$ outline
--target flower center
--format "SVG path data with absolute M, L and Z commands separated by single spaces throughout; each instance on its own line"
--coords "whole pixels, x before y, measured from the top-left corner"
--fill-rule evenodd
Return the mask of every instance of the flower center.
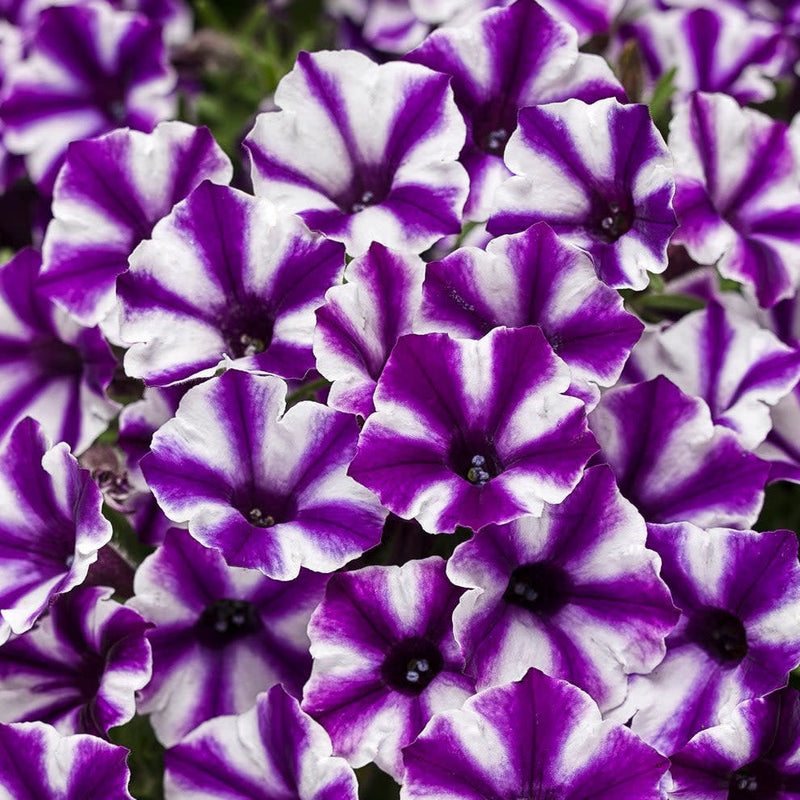
M 266 514 L 258 507 L 254 507 L 248 512 L 246 516 L 249 522 L 256 527 L 267 528 L 275 525 L 275 520 L 273 516 Z
M 728 800 L 773 800 L 783 795 L 784 785 L 783 777 L 771 764 L 761 761 L 755 761 L 734 772 L 729 783 Z
M 470 436 L 463 438 L 459 438 L 452 442 L 447 461 L 448 467 L 470 483 L 477 486 L 483 486 L 503 471 L 503 466 L 492 443 L 484 437 L 478 436 L 474 437 Z
M 614 243 L 631 229 L 635 217 L 632 202 L 626 201 L 611 200 L 600 209 L 600 217 L 596 229 L 597 236 L 602 240 L 609 243 Z
M 480 142 L 478 143 L 480 148 L 490 155 L 502 156 L 509 138 L 509 132 L 504 128 L 498 128 L 485 133 L 482 137 Z
M 31 347 L 31 354 L 32 358 L 45 374 L 55 376 L 65 376 L 78 375 L 82 373 L 84 364 L 80 351 L 75 347 L 57 339 L 46 339 L 35 343 Z
M 419 637 L 411 637 L 402 640 L 394 645 L 384 660 L 381 670 L 383 679 L 393 690 L 406 694 L 419 695 L 443 669 L 444 661 L 438 647 L 425 638 Z
M 713 608 L 704 610 L 692 617 L 687 630 L 688 636 L 720 663 L 731 666 L 738 665 L 744 658 L 748 651 L 746 631 L 740 619 L 726 610 Z
M 466 477 L 469 482 L 480 486 L 484 485 L 493 477 L 487 469 L 489 466 L 484 456 L 477 454 L 470 459 L 470 467 L 467 471 Z
M 567 603 L 571 580 L 565 571 L 559 566 L 547 561 L 521 565 L 513 570 L 503 597 L 506 602 L 523 608 L 539 616 L 552 615 Z
M 211 647 L 220 648 L 237 639 L 256 633 L 261 628 L 261 620 L 254 605 L 248 601 L 223 598 L 215 601 L 205 608 L 195 624 L 195 633 L 202 642 Z
M 217 314 L 219 330 L 232 358 L 250 357 L 264 352 L 271 344 L 274 327 L 274 318 L 269 307 L 262 298 L 250 297 L 223 307 Z
M 388 196 L 392 186 L 392 178 L 386 166 L 373 167 L 361 164 L 353 177 L 351 185 L 340 194 L 331 198 L 344 214 L 356 214 L 371 206 L 380 204 Z
M 366 190 L 361 194 L 360 199 L 355 202 L 351 205 L 350 212 L 354 214 L 364 210 L 367 207 L 376 203 L 376 196 L 372 191 Z

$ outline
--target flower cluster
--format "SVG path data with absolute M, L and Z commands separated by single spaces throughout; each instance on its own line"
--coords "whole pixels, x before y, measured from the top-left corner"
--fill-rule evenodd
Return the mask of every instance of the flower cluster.
M 693 800 L 800 799 L 800 569 L 796 509 L 800 475 L 800 2 L 656 0 L 325 0 L 329 40 L 294 57 L 232 143 L 199 123 L 212 90 L 201 85 L 224 60 L 223 43 L 193 25 L 183 0 L 0 0 L 0 193 L 35 197 L 35 216 L 0 268 L 0 798 L 23 800 L 357 800 Z M 251 29 L 298 33 L 292 2 L 259 5 Z

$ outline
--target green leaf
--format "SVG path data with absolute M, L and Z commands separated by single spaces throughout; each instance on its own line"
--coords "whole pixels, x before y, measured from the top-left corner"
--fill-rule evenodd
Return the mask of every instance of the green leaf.
M 359 789 L 359 800 L 394 800 L 399 797 L 400 786 L 387 774 L 383 772 L 372 763 L 364 767 L 356 770 Z
M 639 307 L 650 311 L 672 313 L 676 312 L 685 313 L 704 308 L 706 304 L 702 299 L 693 296 L 680 294 L 652 294 L 639 297 L 636 302 Z
M 136 800 L 164 800 L 163 779 L 164 757 L 164 749 L 157 740 L 147 716 L 135 716 L 131 721 L 110 731 L 110 738 L 113 743 L 126 747 L 131 751 L 128 760 L 131 776 L 129 791 Z
M 677 71 L 677 67 L 673 67 L 661 76 L 655 87 L 649 104 L 651 116 L 656 126 L 666 139 L 668 135 L 669 124 L 671 119 L 671 101 L 676 89 L 674 81 Z
M 105 517 L 112 525 L 113 530 L 112 541 L 116 549 L 131 562 L 138 565 L 149 555 L 154 552 L 154 548 L 147 545 L 141 541 L 126 515 L 104 504 L 102 512 Z

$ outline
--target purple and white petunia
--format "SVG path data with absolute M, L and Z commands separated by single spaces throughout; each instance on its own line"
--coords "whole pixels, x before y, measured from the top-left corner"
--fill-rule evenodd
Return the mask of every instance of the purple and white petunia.
M 470 540 L 458 546 L 448 563 L 447 574 L 455 584 L 468 588 L 454 614 L 454 634 L 463 648 L 467 674 L 475 678 L 478 690 L 518 679 L 532 666 L 554 677 L 567 680 L 587 692 L 603 710 L 613 708 L 625 699 L 629 674 L 650 672 L 664 658 L 664 638 L 678 619 L 667 589 L 658 576 L 659 561 L 645 546 L 647 532 L 644 520 L 617 490 L 613 475 L 607 465 L 588 469 L 578 487 L 559 505 L 546 507 L 541 518 L 525 517 L 503 526 L 486 525 Z
M 660 800 L 664 796 L 659 786 L 669 762 L 623 726 L 602 721 L 597 705 L 580 689 L 531 668 L 521 681 L 483 691 L 467 700 L 463 708 L 437 714 L 414 743 L 404 750 L 405 782 L 401 790 L 400 800 L 495 800 L 499 798 L 521 798 L 585 800 Z
M 0 722 L 42 721 L 53 725 L 62 733 L 86 733 L 105 738 L 110 728 L 123 724 L 132 718 L 136 709 L 135 694 L 150 681 L 152 663 L 150 646 L 145 636 L 148 623 L 137 613 L 111 600 L 113 589 L 97 586 L 81 586 L 56 600 L 45 617 L 31 630 L 8 641 L 0 650 Z
M 172 211 L 170 215 L 157 224 L 150 239 L 141 243 L 129 259 L 130 270 L 118 279 L 121 337 L 132 345 L 125 355 L 125 372 L 157 386 L 213 374 L 220 366 L 232 364 L 241 369 L 272 372 L 287 378 L 302 378 L 314 365 L 312 343 L 315 320 L 314 309 L 322 304 L 325 291 L 340 280 L 344 269 L 344 247 L 310 232 L 298 217 L 277 212 L 272 202 L 205 181 Z
M 37 424 L 27 417 L 14 428 L 0 457 L 0 618 L 17 634 L 27 631 L 46 608 L 55 595 L 68 591 L 85 580 L 90 565 L 96 561 L 98 550 L 111 540 L 112 526 L 101 514 L 102 496 L 87 471 L 80 468 L 64 442 L 52 446 Z
M 127 126 L 141 130 L 151 130 L 158 122 L 174 115 L 176 105 L 173 90 L 176 75 L 167 63 L 161 28 L 137 14 L 116 10 L 106 3 L 92 3 L 47 8 L 39 15 L 26 58 L 10 69 L 3 91 L 1 116 L 4 127 L 4 142 L 11 152 L 25 154 L 27 170 L 42 192 L 52 192 L 57 172 L 70 142 L 99 135 L 118 127 Z
M 373 566 L 332 576 L 327 588 L 325 598 L 310 620 L 309 629 L 313 670 L 304 690 L 302 708 L 321 723 L 331 737 L 334 750 L 356 768 L 372 761 L 400 781 L 403 770 L 401 749 L 413 741 L 434 713 L 461 706 L 474 691 L 472 680 L 463 674 L 463 657 L 452 631 L 452 613 L 463 590 L 452 585 L 445 575 L 445 560 L 435 557 L 407 562 L 402 566 Z
M 797 177 L 798 162 L 792 148 L 786 124 L 772 119 L 757 110 L 740 108 L 733 98 L 720 94 L 695 93 L 678 106 L 670 127 L 669 145 L 674 157 L 676 177 L 675 209 L 680 223 L 672 242 L 684 245 L 692 259 L 701 264 L 716 264 L 723 276 L 743 283 L 755 290 L 759 303 L 766 308 L 795 294 L 800 283 L 800 190 Z
M 708 406 L 701 399 L 688 396 L 664 376 L 646 382 L 609 390 L 589 418 L 590 426 L 600 446 L 602 458 L 611 466 L 622 494 L 633 503 L 648 522 L 659 523 L 687 521 L 703 527 L 724 526 L 734 528 L 748 528 L 754 523 L 761 509 L 764 487 L 769 471 L 768 464 L 743 449 L 733 431 L 713 424 Z
M 489 215 L 495 189 L 511 174 L 502 159 L 508 139 L 516 128 L 518 110 L 524 107 L 576 98 L 589 103 L 602 98 L 614 97 L 624 102 L 626 95 L 607 63 L 599 56 L 579 53 L 576 32 L 569 24 L 556 19 L 533 0 L 518 0 L 509 7 L 491 9 L 463 25 L 439 29 L 426 38 L 422 45 L 404 58 L 451 76 L 455 100 L 467 123 L 467 142 L 461 154 L 461 160 L 470 175 L 470 194 L 464 214 L 470 219 L 485 220 Z
M 326 11 L 335 18 L 346 20 L 345 27 L 354 27 L 358 29 L 357 37 L 371 49 L 378 50 L 382 54 L 402 54 L 422 42 L 433 26 L 449 22 L 456 23 L 477 13 L 485 8 L 504 4 L 509 0 L 325 0 Z
M 129 751 L 125 748 L 111 744 L 95 736 L 81 734 L 62 737 L 52 726 L 39 722 L 0 725 L 0 796 L 7 800 L 86 800 L 91 797 L 106 800 L 134 800 L 128 791 L 130 775 L 126 760 Z
M 71 143 L 67 151 L 66 160 L 56 183 L 52 207 L 54 218 L 48 226 L 43 245 L 43 268 L 40 283 L 47 295 L 69 310 L 72 316 L 87 325 L 96 325 L 115 307 L 115 279 L 128 268 L 128 257 L 142 240 L 149 238 L 155 223 L 169 214 L 173 207 L 205 179 L 225 184 L 233 177 L 231 163 L 206 128 L 197 128 L 181 122 L 163 122 L 150 134 L 128 129 L 118 130 L 96 139 Z
M 664 73 L 676 69 L 673 84 L 676 90 L 676 99 L 684 99 L 691 91 L 720 92 L 733 96 L 741 105 L 771 99 L 775 93 L 774 79 L 786 72 L 790 64 L 786 41 L 778 27 L 771 23 L 749 17 L 745 12 L 723 2 L 703 7 L 662 10 L 655 10 L 622 27 L 619 35 L 624 39 L 634 38 L 640 50 L 650 93 Z
M 671 800 L 744 800 L 757 797 L 761 800 L 786 800 L 800 796 L 800 767 L 797 762 L 800 751 L 800 699 L 796 689 L 788 687 L 764 697 L 744 702 L 722 720 L 721 724 L 701 731 L 681 750 L 672 757 L 670 773 L 672 784 L 668 795 Z
M 344 759 L 332 755 L 331 742 L 323 728 L 300 709 L 297 700 L 286 693 L 280 685 L 259 696 L 254 708 L 238 716 L 222 716 L 206 723 L 165 754 L 165 787 L 167 800 L 330 800 L 358 800 L 356 775 Z
M 598 448 L 587 429 L 584 402 L 564 395 L 570 384 L 569 369 L 552 351 L 539 327 L 530 326 L 518 329 L 496 328 L 478 341 L 454 339 L 445 334 L 406 335 L 398 341 L 379 380 L 374 397 L 376 412 L 366 420 L 349 474 L 374 491 L 391 511 L 404 518 L 416 518 L 429 533 L 452 532 L 458 524 L 477 529 L 487 524 L 506 522 L 527 514 L 540 515 L 545 502 L 558 503 L 576 486 L 588 459 Z
M 424 262 L 416 255 L 394 251 L 374 242 L 367 253 L 351 262 L 345 272 L 345 285 L 332 287 L 325 295 L 325 304 L 316 311 L 317 323 L 314 333 L 314 350 L 317 371 L 332 382 L 327 402 L 332 408 L 366 417 L 375 410 L 372 399 L 377 381 L 399 336 L 412 332 L 412 325 L 419 310 L 425 267 Z
M 618 715 L 620 719 L 632 719 L 632 729 L 665 755 L 673 755 L 697 732 L 719 722 L 722 716 L 744 700 L 762 696 L 787 684 L 788 674 L 800 661 L 800 566 L 797 561 L 798 543 L 793 531 L 759 532 L 714 528 L 706 531 L 687 523 L 649 526 L 648 545 L 662 557 L 662 574 L 682 615 L 674 631 L 667 638 L 667 653 L 663 661 L 651 674 L 631 676 L 629 694 Z
M 521 109 L 517 128 L 506 146 L 505 163 L 515 176 L 502 183 L 495 194 L 494 211 L 486 227 L 492 235 L 520 232 L 536 221 L 546 221 L 558 234 L 591 253 L 599 278 L 614 288 L 626 287 L 641 290 L 648 285 L 648 272 L 662 273 L 667 267 L 667 245 L 676 225 L 671 201 L 674 191 L 672 158 L 645 105 L 623 105 L 611 97 L 590 104 L 575 100 Z
M 710 409 L 713 422 L 733 430 L 743 447 L 752 450 L 762 442 L 772 426 L 769 409 L 790 393 L 800 378 L 800 350 L 783 344 L 776 336 L 749 318 L 729 310 L 716 301 L 711 301 L 706 308 L 690 313 L 668 327 L 648 332 L 635 349 L 625 369 L 626 377 L 635 383 L 663 374 L 686 393 L 704 399 Z
M 327 576 L 303 570 L 292 582 L 273 581 L 257 571 L 227 566 L 219 552 L 199 545 L 186 531 L 171 529 L 163 545 L 137 569 L 134 581 L 135 597 L 126 603 L 155 625 L 147 634 L 153 649 L 153 679 L 141 693 L 138 711 L 147 714 L 161 743 L 171 747 L 206 720 L 220 715 L 241 713 L 252 707 L 259 692 L 279 682 L 292 694 L 299 697 L 312 666 L 306 630 L 311 613 L 323 598 Z
M 345 473 L 357 446 L 358 427 L 354 417 L 310 401 L 300 402 L 285 411 L 286 384 L 278 378 L 230 370 L 218 378 L 194 387 L 184 396 L 175 418 L 163 425 L 153 438 L 151 453 L 142 460 L 143 472 L 165 514 L 175 522 L 188 522 L 189 532 L 204 545 L 220 550 L 228 565 L 255 568 L 274 579 L 289 580 L 297 577 L 301 566 L 320 572 L 332 572 L 379 542 L 386 513 L 374 496 Z
M 553 15 L 566 21 L 578 31 L 581 42 L 585 42 L 594 35 L 608 33 L 617 17 L 631 0 L 541 0 L 541 4 Z
M 119 409 L 119 405 L 108 398 L 106 391 L 114 374 L 117 363 L 99 329 L 82 327 L 37 290 L 41 261 L 38 252 L 26 248 L 0 268 L 0 440 L 24 415 L 36 418 L 50 437 L 57 441 L 65 441 L 79 454 L 106 428 Z
M 589 255 L 562 240 L 544 223 L 537 223 L 523 233 L 495 238 L 485 249 L 461 248 L 442 260 L 428 265 L 422 291 L 422 306 L 413 330 L 420 333 L 442 331 L 458 337 L 479 338 L 497 326 L 518 327 L 538 324 L 555 352 L 571 369 L 572 383 L 569 393 L 593 403 L 599 398 L 598 386 L 608 387 L 615 384 L 626 360 L 644 328 L 638 319 L 624 309 L 620 295 L 597 279 Z
M 461 216 L 468 189 L 468 176 L 457 160 L 465 138 L 465 125 L 454 102 L 448 76 L 415 64 L 396 62 L 379 66 L 355 51 L 301 53 L 293 70 L 281 80 L 274 97 L 280 111 L 260 114 L 244 143 L 251 161 L 251 175 L 256 194 L 271 198 L 283 210 L 299 214 L 311 228 L 345 244 L 350 255 L 362 255 L 373 241 L 408 252 L 421 253 L 440 237 L 461 231 Z

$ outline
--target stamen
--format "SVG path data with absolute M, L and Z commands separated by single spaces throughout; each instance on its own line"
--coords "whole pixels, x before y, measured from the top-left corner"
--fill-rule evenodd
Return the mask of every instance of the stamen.
M 368 206 L 373 204 L 375 200 L 375 194 L 368 190 L 364 191 L 359 201 L 353 204 L 351 210 L 352 213 L 358 213 L 364 210 Z
M 481 486 L 485 485 L 492 477 L 486 469 L 486 459 L 481 455 L 474 455 L 471 460 L 471 466 L 467 473 L 466 478 L 470 483 Z
M 265 513 L 257 507 L 250 510 L 247 515 L 248 520 L 255 526 L 265 528 L 271 527 L 275 525 L 275 520 L 272 516 L 263 514 Z
M 266 349 L 266 344 L 263 339 L 243 333 L 240 337 L 239 340 L 242 347 L 242 355 L 245 357 L 249 357 L 264 352 Z

